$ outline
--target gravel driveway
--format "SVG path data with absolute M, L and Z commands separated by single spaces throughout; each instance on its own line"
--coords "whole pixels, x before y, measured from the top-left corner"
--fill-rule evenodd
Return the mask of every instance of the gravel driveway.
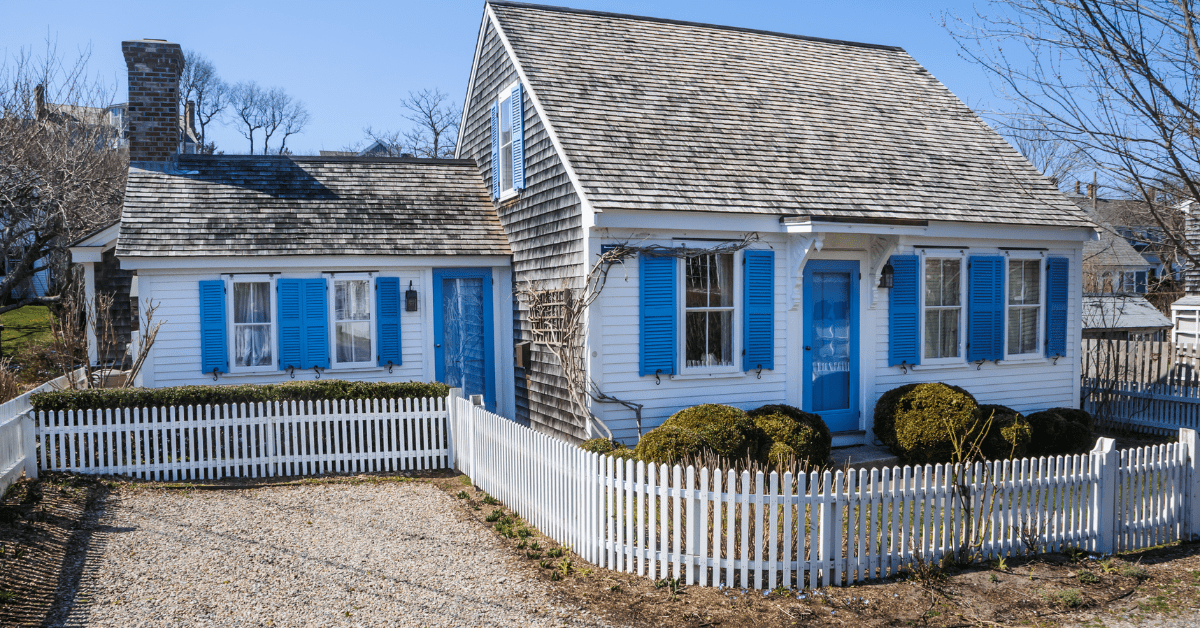
M 78 589 L 55 614 L 54 625 L 121 626 L 593 626 L 603 622 L 552 605 L 547 587 L 527 577 L 527 569 L 505 552 L 488 531 L 460 517 L 447 495 L 431 484 L 382 482 L 356 485 L 342 483 L 232 490 L 194 491 L 124 488 L 109 497 L 96 524 Z

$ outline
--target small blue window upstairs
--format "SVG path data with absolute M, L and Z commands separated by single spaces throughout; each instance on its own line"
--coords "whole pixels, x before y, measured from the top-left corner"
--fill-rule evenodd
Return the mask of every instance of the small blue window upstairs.
M 893 285 L 889 292 L 889 366 L 920 364 L 920 337 L 919 332 L 920 310 L 920 260 L 918 255 L 894 255 L 889 260 L 893 268 Z

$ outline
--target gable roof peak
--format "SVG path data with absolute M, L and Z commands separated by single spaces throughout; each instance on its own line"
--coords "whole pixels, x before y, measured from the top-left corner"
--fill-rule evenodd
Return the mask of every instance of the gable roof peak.
M 534 3 L 514 2 L 502 0 L 487 0 L 487 4 L 496 7 L 507 7 L 559 12 L 610 18 L 634 20 L 684 26 L 739 32 L 833 44 L 900 52 L 905 52 L 902 47 L 834 39 L 742 27 L 647 16 L 564 7 Z

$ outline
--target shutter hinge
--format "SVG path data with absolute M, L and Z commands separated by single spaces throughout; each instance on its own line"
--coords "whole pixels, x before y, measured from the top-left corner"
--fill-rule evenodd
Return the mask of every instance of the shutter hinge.
M 862 279 L 862 275 L 860 271 L 858 274 L 858 279 L 860 280 Z

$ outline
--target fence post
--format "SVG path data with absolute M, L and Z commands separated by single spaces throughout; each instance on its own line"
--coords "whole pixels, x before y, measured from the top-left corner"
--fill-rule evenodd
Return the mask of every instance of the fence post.
M 1179 432 L 1179 443 L 1185 449 L 1186 461 L 1184 497 L 1184 507 L 1185 523 L 1183 533 L 1183 540 L 1196 540 L 1200 535 L 1200 484 L 1200 444 L 1200 437 L 1195 429 L 1182 428 Z
M 447 439 L 448 453 L 448 464 L 450 469 L 462 472 L 458 459 L 459 449 L 456 445 L 456 441 L 459 437 L 456 399 L 461 397 L 462 393 L 462 388 L 450 388 L 447 396 L 445 400 L 447 413 L 447 417 L 448 435 Z
M 1119 454 L 1115 449 L 1115 441 L 1110 438 L 1100 438 L 1091 453 L 1092 468 L 1096 481 L 1093 499 L 1093 524 L 1096 528 L 1095 552 L 1104 555 L 1110 555 L 1115 553 L 1117 549 L 1118 510 L 1117 501 Z
M 34 479 L 38 478 L 38 461 L 36 449 L 36 425 L 33 417 L 34 411 L 30 410 L 23 415 L 21 419 L 21 431 L 23 443 L 24 455 L 24 469 L 26 477 L 30 479 Z

